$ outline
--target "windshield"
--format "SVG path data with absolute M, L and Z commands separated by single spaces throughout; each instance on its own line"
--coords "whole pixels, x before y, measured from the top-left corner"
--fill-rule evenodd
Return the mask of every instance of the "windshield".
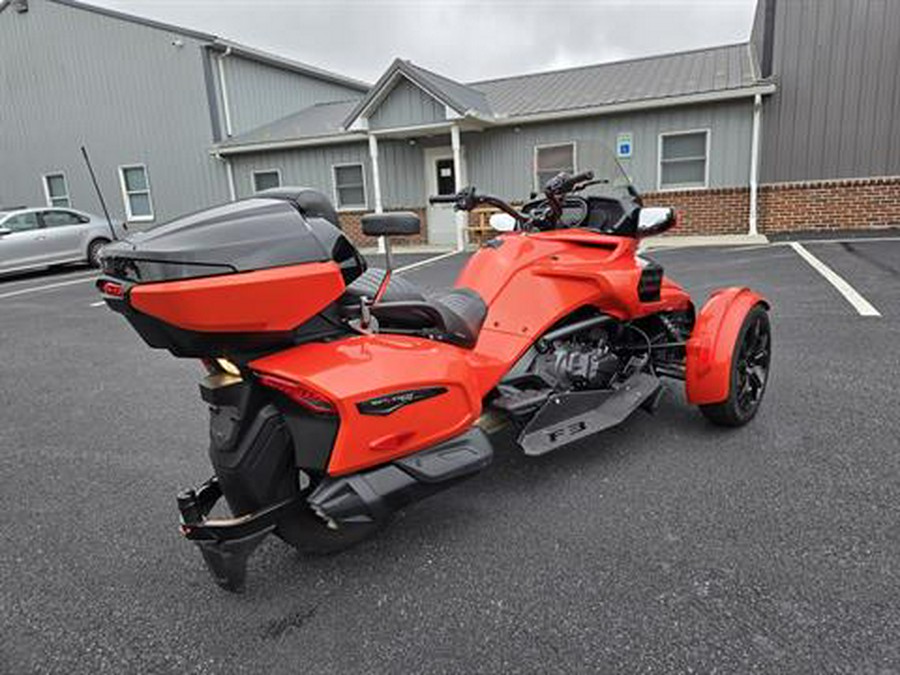
M 625 168 L 616 155 L 607 145 L 599 141 L 590 141 L 578 143 L 578 171 L 594 171 L 594 181 L 604 181 L 588 186 L 581 193 L 592 196 L 608 196 L 618 198 L 627 193 L 628 188 L 632 185 L 632 181 Z

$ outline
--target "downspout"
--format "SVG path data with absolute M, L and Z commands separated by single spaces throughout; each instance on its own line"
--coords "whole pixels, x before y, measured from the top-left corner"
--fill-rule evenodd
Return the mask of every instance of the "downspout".
M 232 49 L 229 45 L 223 53 L 217 56 L 217 64 L 224 115 L 225 131 L 227 137 L 231 137 L 233 133 L 227 85 L 225 74 L 224 59 L 231 54 Z
M 215 157 L 224 163 L 226 172 L 226 178 L 229 195 L 229 199 L 232 203 L 237 200 L 235 183 L 233 169 L 230 159 L 222 156 L 219 152 L 215 152 Z
M 751 139 L 749 217 L 749 228 L 748 235 L 754 237 L 758 235 L 758 188 L 760 131 L 762 108 L 762 99 L 760 94 L 756 94 L 754 98 Z

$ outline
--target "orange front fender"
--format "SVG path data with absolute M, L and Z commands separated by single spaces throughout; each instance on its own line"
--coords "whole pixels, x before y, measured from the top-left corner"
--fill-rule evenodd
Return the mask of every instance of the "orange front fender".
M 733 287 L 713 292 L 701 310 L 687 344 L 686 365 L 686 392 L 689 403 L 700 405 L 720 403 L 728 398 L 730 392 L 732 359 L 739 332 L 747 314 L 758 304 L 769 307 L 768 301 L 761 295 L 745 287 Z

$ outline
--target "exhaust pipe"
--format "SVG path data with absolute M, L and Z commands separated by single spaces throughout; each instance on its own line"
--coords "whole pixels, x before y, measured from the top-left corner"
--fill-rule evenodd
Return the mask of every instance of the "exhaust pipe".
M 371 470 L 341 477 L 325 478 L 307 499 L 310 508 L 332 529 L 338 529 L 343 525 L 376 522 L 388 516 L 393 512 L 415 501 L 425 498 L 475 474 L 490 464 L 493 454 L 492 446 L 485 433 L 480 428 L 474 427 L 463 434 L 438 445 Z

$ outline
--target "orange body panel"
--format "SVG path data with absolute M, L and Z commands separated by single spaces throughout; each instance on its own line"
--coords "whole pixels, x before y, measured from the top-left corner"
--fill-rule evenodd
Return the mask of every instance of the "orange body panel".
M 760 295 L 746 288 L 735 287 L 714 292 L 701 310 L 687 345 L 686 366 L 686 393 L 688 401 L 697 405 L 720 403 L 729 397 L 731 383 L 731 366 L 736 340 L 745 318 L 754 306 L 761 303 L 768 307 L 767 301 Z
M 472 425 L 480 415 L 482 398 L 466 350 L 454 346 L 417 337 L 384 334 L 360 336 L 334 342 L 305 344 L 253 361 L 249 366 L 256 372 L 279 376 L 299 383 L 323 395 L 333 403 L 340 417 L 340 425 L 327 471 L 334 475 L 349 473 L 409 454 L 461 433 Z M 364 415 L 356 408 L 358 403 L 389 393 L 433 386 L 446 387 L 446 393 L 407 405 L 388 415 Z
M 482 248 L 472 257 L 456 282 L 456 286 L 471 288 L 479 293 L 488 306 L 487 316 L 471 359 L 478 372 L 479 387 L 485 395 L 537 338 L 559 320 L 579 308 L 590 306 L 623 320 L 633 319 L 662 311 L 679 311 L 691 308 L 691 298 L 676 284 L 664 279 L 659 302 L 641 302 L 638 297 L 638 283 L 642 270 L 635 258 L 637 242 L 633 239 L 599 234 L 581 230 L 562 230 L 530 235 L 515 234 L 502 236 L 503 245 Z
M 477 291 L 489 308 L 475 348 L 471 350 L 419 337 L 386 334 L 362 335 L 334 342 L 305 344 L 253 361 L 249 366 L 256 372 L 290 380 L 325 397 L 335 406 L 341 422 L 327 470 L 332 475 L 345 474 L 383 463 L 444 441 L 463 432 L 480 417 L 482 400 L 542 333 L 561 319 L 581 307 L 594 307 L 625 321 L 661 311 L 691 309 L 690 297 L 677 285 L 664 279 L 659 302 L 641 302 L 637 294 L 642 267 L 635 258 L 636 240 L 577 230 L 565 230 L 545 233 L 502 235 L 502 246 L 481 248 L 470 260 L 455 285 Z M 434 386 L 446 387 L 446 393 L 407 405 L 385 416 L 361 414 L 356 404 L 387 394 Z
M 137 285 L 129 293 L 130 304 L 137 310 L 183 329 L 207 332 L 276 332 L 292 330 L 309 319 L 340 296 L 345 287 L 338 265 L 332 261 L 281 267 L 243 273 Z

